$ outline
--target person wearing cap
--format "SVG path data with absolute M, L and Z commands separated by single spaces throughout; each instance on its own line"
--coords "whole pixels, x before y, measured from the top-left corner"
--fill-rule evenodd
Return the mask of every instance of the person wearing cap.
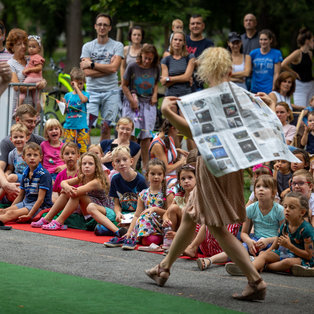
M 242 42 L 239 34 L 235 32 L 230 32 L 228 36 L 228 49 L 231 53 L 232 63 L 232 73 L 231 80 L 239 86 L 245 89 L 247 89 L 246 87 L 245 78 L 250 75 L 250 60 L 248 55 L 243 54 Z

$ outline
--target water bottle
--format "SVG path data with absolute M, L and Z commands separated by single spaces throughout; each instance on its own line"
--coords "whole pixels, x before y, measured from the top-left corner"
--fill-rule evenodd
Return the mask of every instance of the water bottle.
M 167 228 L 166 226 L 163 230 L 163 236 L 164 234 L 163 243 L 163 248 L 165 249 L 169 249 L 170 245 L 171 247 L 172 241 L 173 239 L 166 238 L 166 236 L 164 236 L 168 233 L 167 232 L 172 230 L 172 229 L 169 225 Z

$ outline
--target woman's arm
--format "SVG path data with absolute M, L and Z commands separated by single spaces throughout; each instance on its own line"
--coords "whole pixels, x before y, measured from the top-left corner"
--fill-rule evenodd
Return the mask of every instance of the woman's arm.
M 281 62 L 277 62 L 279 63 L 276 63 L 274 68 L 273 83 L 273 89 L 272 87 L 273 91 L 275 87 L 275 83 L 280 73 L 281 66 Z
M 298 64 L 301 62 L 302 54 L 300 49 L 297 49 L 284 59 L 282 63 L 282 70 L 288 71 L 294 73 L 297 79 L 300 79 L 299 75 L 288 65 L 293 64 Z
M 124 49 L 124 57 L 121 62 L 120 71 L 120 75 L 121 83 L 123 82 L 123 78 L 126 67 L 126 60 L 127 52 L 129 48 L 129 46 L 125 46 Z
M 232 77 L 235 78 L 242 78 L 250 76 L 252 67 L 251 64 L 251 57 L 249 55 L 245 55 L 245 62 L 244 71 L 234 72 L 232 73 Z
M 191 131 L 187 122 L 184 117 L 180 116 L 177 112 L 177 100 L 179 100 L 179 98 L 171 96 L 164 98 L 161 109 L 164 116 L 170 121 L 172 125 L 176 128 L 185 136 L 189 138 L 193 138 Z
M 276 104 L 277 102 L 277 98 L 274 92 L 272 92 L 268 94 L 269 98 Z
M 169 73 L 167 65 L 162 63 L 161 66 L 161 74 L 160 81 L 163 86 L 167 86 L 167 82 L 166 78 L 169 77 Z

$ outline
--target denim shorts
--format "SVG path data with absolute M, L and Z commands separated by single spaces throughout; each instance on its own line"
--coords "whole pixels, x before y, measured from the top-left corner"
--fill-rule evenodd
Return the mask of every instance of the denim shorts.
M 27 208 L 28 212 L 29 210 L 30 212 L 33 207 L 35 203 L 36 202 L 26 202 L 25 199 L 21 202 L 14 205 L 19 209 L 23 208 Z M 34 218 L 41 210 L 46 209 L 41 207 L 40 207 L 33 216 Z
M 106 92 L 100 92 L 100 93 L 89 91 L 90 95 L 89 102 L 87 105 L 87 111 L 90 116 L 89 119 L 89 127 L 93 126 L 93 122 L 98 118 L 99 111 L 103 120 L 111 122 L 116 120 L 119 110 L 122 106 L 120 92 L 119 88 L 115 90 L 113 90 Z

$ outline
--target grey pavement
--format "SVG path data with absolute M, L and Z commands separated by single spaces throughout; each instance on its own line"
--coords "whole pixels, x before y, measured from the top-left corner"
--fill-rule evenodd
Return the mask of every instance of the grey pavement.
M 246 284 L 246 279 L 242 277 L 234 277 L 227 274 L 222 266 L 214 266 L 208 270 L 202 272 L 198 269 L 195 261 L 190 260 L 178 259 L 172 268 L 169 280 L 163 288 L 157 286 L 145 275 L 144 270 L 156 265 L 163 257 L 157 254 L 135 251 L 123 251 L 119 248 L 106 248 L 101 244 L 69 239 L 47 235 L 17 230 L 1 231 L 1 240 L 0 261 L 84 277 L 150 290 L 162 293 L 190 298 L 247 313 L 313 313 L 314 278 L 304 278 L 278 274 L 264 273 L 263 277 L 268 285 L 266 300 L 262 302 L 244 302 L 233 300 L 230 295 L 235 292 L 240 292 Z

